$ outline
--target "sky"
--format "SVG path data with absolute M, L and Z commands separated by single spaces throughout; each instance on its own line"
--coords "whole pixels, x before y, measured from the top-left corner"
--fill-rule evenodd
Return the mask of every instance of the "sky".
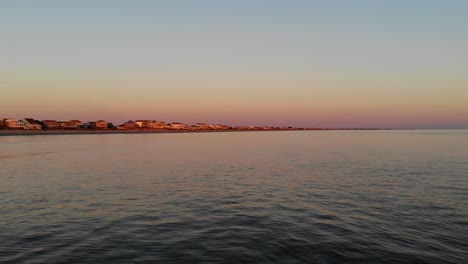
M 340 0 L 321 1 L 241 0 L 231 1 L 209 0 L 186 1 L 182 0 L 115 0 L 51 1 L 20 0 L 16 1 L 0 1 L 0 117 L 70 120 L 77 119 L 84 121 L 103 119 L 116 123 L 132 119 L 151 119 L 192 124 L 199 122 L 239 125 L 269 125 L 310 127 L 415 128 L 468 128 L 468 1 L 458 0 Z

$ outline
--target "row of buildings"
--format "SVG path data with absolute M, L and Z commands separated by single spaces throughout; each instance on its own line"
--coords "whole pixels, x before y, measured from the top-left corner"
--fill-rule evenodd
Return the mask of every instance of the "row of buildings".
M 176 122 L 170 123 L 166 123 L 162 121 L 150 120 L 130 120 L 120 125 L 116 126 L 104 120 L 100 120 L 87 122 L 82 122 L 79 120 L 59 121 L 53 120 L 38 120 L 31 118 L 18 119 L 10 118 L 0 118 L 0 129 L 25 129 L 30 130 L 53 129 L 119 129 L 123 130 L 140 129 L 150 129 L 173 130 L 283 130 L 296 129 L 298 128 L 286 127 L 269 127 L 247 126 L 241 126 L 235 127 L 219 124 L 211 124 L 199 123 L 192 125 Z
M 93 122 L 87 122 L 85 123 L 78 120 L 63 121 L 49 120 L 38 120 L 31 118 L 18 119 L 10 118 L 4 118 L 0 120 L 0 129 L 26 129 L 30 130 L 53 129 L 107 129 L 114 128 L 113 124 L 108 122 L 104 120 L 100 120 Z
M 53 129 L 120 129 L 124 130 L 131 129 L 156 129 L 179 130 L 223 130 L 232 129 L 232 127 L 219 124 L 215 125 L 209 124 L 198 123 L 194 125 L 189 125 L 177 122 L 171 123 L 166 123 L 162 121 L 150 120 L 136 120 L 134 121 L 130 120 L 116 127 L 111 123 L 104 120 L 100 120 L 93 122 L 83 122 L 79 120 L 60 121 L 52 120 L 38 120 L 31 118 L 18 119 L 10 118 L 0 119 L 0 129 L 26 129 L 30 130 Z
M 117 127 L 119 129 L 157 129 L 180 130 L 224 130 L 233 129 L 233 127 L 219 124 L 215 125 L 211 124 L 198 123 L 194 125 L 189 125 L 182 123 L 176 122 L 170 123 L 166 123 L 162 121 L 150 120 L 138 120 L 134 121 L 130 120 L 122 124 Z

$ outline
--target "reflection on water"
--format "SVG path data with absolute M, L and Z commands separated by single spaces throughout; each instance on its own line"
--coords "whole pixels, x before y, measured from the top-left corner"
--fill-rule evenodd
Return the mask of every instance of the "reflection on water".
M 30 136 L 0 137 L 0 262 L 23 263 L 125 263 L 169 262 L 264 263 L 338 263 L 342 262 L 393 263 L 466 263 L 468 242 L 468 131 L 328 131 L 165 134 Z

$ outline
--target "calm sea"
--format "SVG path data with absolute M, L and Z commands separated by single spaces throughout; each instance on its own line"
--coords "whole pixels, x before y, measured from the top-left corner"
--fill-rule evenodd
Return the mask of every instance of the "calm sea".
M 0 263 L 468 263 L 468 130 L 443 131 L 323 131 L 163 134 L 66 135 L 42 136 L 0 136 Z

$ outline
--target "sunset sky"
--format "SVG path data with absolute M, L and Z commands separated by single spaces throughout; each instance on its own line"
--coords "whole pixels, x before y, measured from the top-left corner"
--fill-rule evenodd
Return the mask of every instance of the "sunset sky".
M 117 123 L 130 119 L 151 119 L 192 123 L 203 122 L 237 125 L 285 125 L 313 127 L 464 128 L 468 128 L 468 1 L 394 0 L 330 1 L 236 0 L 158 1 L 154 0 L 22 1 L 0 1 L 0 117 L 51 119 L 80 119 L 84 121 L 104 119 Z

